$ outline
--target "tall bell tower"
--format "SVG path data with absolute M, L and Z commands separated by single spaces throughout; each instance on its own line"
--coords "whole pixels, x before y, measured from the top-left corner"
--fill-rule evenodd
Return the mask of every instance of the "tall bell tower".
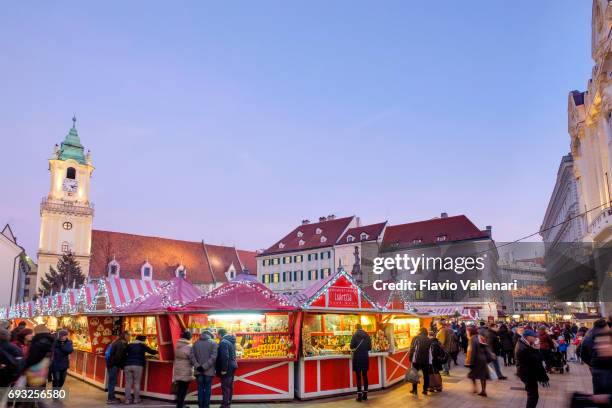
M 41 223 L 38 252 L 38 265 L 37 288 L 39 287 L 41 278 L 48 272 L 50 267 L 56 267 L 59 258 L 66 252 L 72 252 L 78 261 L 84 274 L 88 275 L 91 246 L 91 238 L 92 222 L 94 213 L 93 205 L 90 201 L 90 181 L 93 169 L 90 152 L 85 153 L 84 148 L 80 141 L 76 127 L 76 117 L 74 117 L 72 126 L 61 145 L 56 145 L 52 156 L 49 160 L 49 170 L 51 176 L 49 194 L 43 198 L 40 208 Z

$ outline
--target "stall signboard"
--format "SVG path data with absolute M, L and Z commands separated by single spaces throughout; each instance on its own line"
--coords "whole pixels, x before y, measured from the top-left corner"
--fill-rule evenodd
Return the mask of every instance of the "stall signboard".
M 353 287 L 343 287 L 331 286 L 328 293 L 329 297 L 328 302 L 328 306 L 334 308 L 355 308 L 359 307 L 359 294 L 357 288 Z

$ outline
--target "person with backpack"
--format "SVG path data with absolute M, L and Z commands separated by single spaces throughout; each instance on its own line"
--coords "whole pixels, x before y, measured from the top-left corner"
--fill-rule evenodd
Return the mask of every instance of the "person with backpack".
M 140 393 L 141 380 L 146 361 L 145 354 L 150 354 L 154 355 L 158 354 L 158 351 L 151 348 L 145 343 L 146 339 L 146 335 L 138 335 L 135 340 L 127 345 L 124 371 L 125 381 L 125 398 L 124 403 L 128 404 L 132 403 L 137 404 L 141 404 Z
M 198 340 L 193 344 L 191 357 L 195 372 L 198 389 L 198 404 L 199 408 L 209 408 L 210 404 L 212 383 L 215 372 L 216 362 L 218 351 L 218 344 L 213 340 L 213 336 L 212 332 L 208 330 L 204 330 L 200 335 Z
M 237 368 L 235 345 L 236 340 L 234 336 L 228 333 L 225 329 L 222 328 L 217 332 L 220 339 L 216 363 L 216 369 L 217 375 L 221 378 L 222 400 L 221 408 L 228 408 L 230 407 L 233 395 L 233 385 L 235 372 Z
M 68 330 L 59 330 L 56 340 L 55 340 L 50 368 L 52 379 L 52 385 L 54 389 L 60 389 L 63 387 L 66 377 L 69 364 L 69 356 L 73 351 L 73 346 L 72 342 L 68 337 Z
M 369 351 L 372 349 L 370 336 L 365 332 L 360 324 L 355 325 L 356 330 L 351 339 L 350 348 L 352 351 L 352 368 L 356 375 L 357 383 L 357 396 L 356 400 L 359 402 L 367 400 L 368 392 L 368 380 L 367 375 L 369 367 Z M 363 392 L 362 389 L 362 381 L 363 383 Z
M 117 339 L 108 346 L 105 352 L 105 357 L 107 368 L 107 377 L 108 381 L 107 388 L 107 404 L 116 404 L 121 401 L 115 397 L 115 390 L 120 370 L 124 368 L 127 348 L 129 336 L 129 332 L 122 332 Z
M 427 395 L 429 386 L 429 371 L 430 359 L 429 352 L 431 344 L 431 340 L 428 336 L 428 330 L 424 327 L 419 328 L 419 334 L 413 338 L 409 352 L 409 359 L 414 369 L 423 373 L 423 395 Z M 409 393 L 416 395 L 417 391 L 418 382 L 412 382 L 412 389 Z
M 612 316 L 610 316 L 607 321 L 603 318 L 596 321 L 592 329 L 587 332 L 582 341 L 581 352 L 582 361 L 587 364 L 590 368 L 592 376 L 593 392 L 595 395 L 602 394 L 609 394 L 612 389 Z

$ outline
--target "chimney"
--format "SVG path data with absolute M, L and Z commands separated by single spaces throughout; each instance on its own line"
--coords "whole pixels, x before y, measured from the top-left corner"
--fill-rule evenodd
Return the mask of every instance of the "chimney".
M 442 212 L 440 216 L 440 218 L 447 218 L 448 216 L 449 215 L 445 212 Z
M 301 223 L 302 225 L 306 225 L 310 223 L 310 220 L 306 219 L 303 219 Z
M 335 219 L 335 215 L 333 214 L 329 215 L 328 214 L 327 220 L 333 220 Z
M 327 220 L 326 217 L 322 216 L 320 217 L 319 218 L 319 222 L 323 222 Z
M 487 227 L 486 225 L 486 230 L 489 237 L 492 238 L 492 226 L 488 225 Z

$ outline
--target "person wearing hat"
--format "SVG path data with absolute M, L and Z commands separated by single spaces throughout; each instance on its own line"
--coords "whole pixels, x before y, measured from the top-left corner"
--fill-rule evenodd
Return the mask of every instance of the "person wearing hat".
M 218 351 L 218 344 L 214 341 L 212 332 L 208 330 L 204 330 L 200 335 L 199 339 L 194 343 L 191 357 L 192 363 L 195 369 L 195 373 L 198 387 L 198 404 L 199 408 L 208 408 L 210 404 L 212 382 L 215 374 L 215 367 Z
M 49 371 L 50 361 L 55 339 L 50 333 L 47 327 L 43 323 L 34 327 L 34 334 L 29 348 L 24 371 L 26 376 L 27 386 L 35 388 L 45 388 Z
M 545 387 L 549 387 L 549 378 L 543 365 L 542 358 L 538 350 L 534 346 L 538 334 L 534 331 L 530 329 L 525 329 L 516 346 L 515 350 L 516 358 L 517 374 L 521 380 L 525 385 L 525 389 L 527 393 L 527 399 L 526 408 L 536 408 L 539 399 L 538 383 Z
M 177 341 L 174 353 L 173 376 L 173 381 L 176 385 L 176 395 L 177 401 L 176 408 L 183 408 L 185 405 L 185 400 L 190 383 L 194 378 L 193 374 L 194 372 L 191 360 L 192 350 L 191 338 L 192 336 L 190 331 L 185 330 Z
M 73 346 L 72 342 L 68 337 L 68 331 L 63 329 L 58 331 L 56 340 L 54 345 L 53 354 L 50 370 L 51 370 L 53 388 L 60 389 L 63 387 L 69 365 L 69 356 L 73 351 Z

